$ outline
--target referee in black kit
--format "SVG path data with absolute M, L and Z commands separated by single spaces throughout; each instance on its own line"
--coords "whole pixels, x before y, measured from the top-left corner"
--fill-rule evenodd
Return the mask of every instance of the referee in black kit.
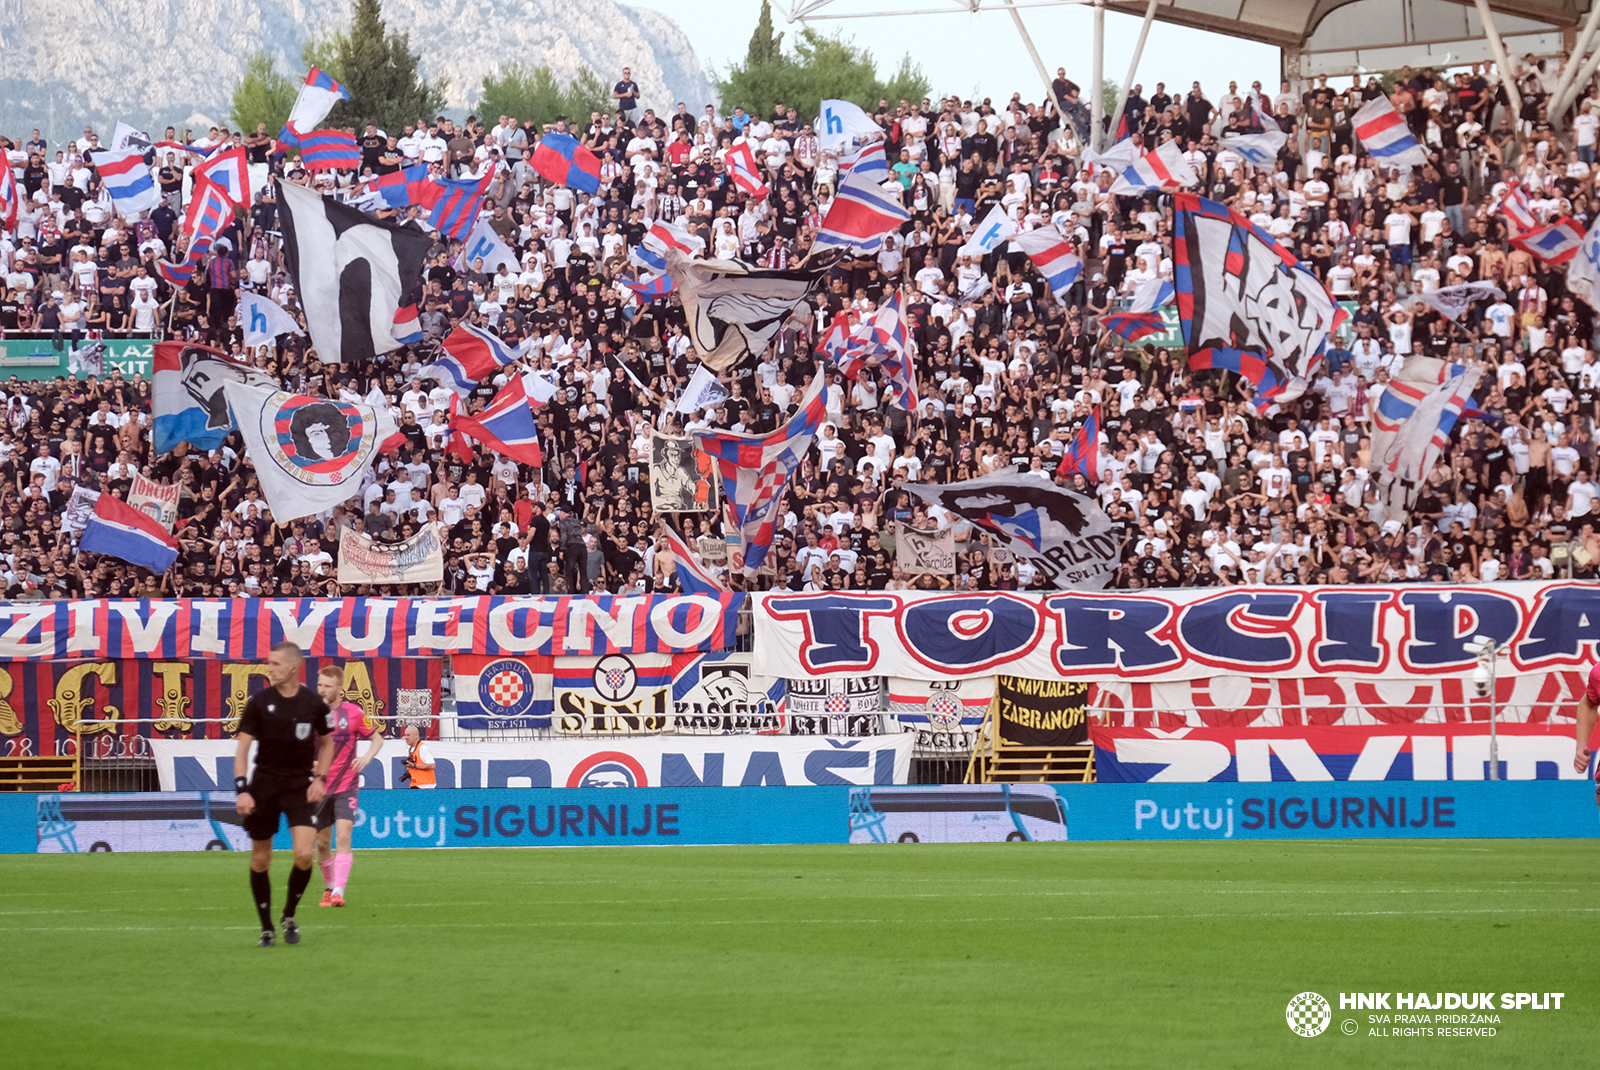
M 283 642 L 273 646 L 266 663 L 270 686 L 250 697 L 239 725 L 234 769 L 238 812 L 245 816 L 243 826 L 252 839 L 250 885 L 263 930 L 258 946 L 273 947 L 276 935 L 271 918 L 270 864 L 273 838 L 278 829 L 280 814 L 286 817 L 293 840 L 294 867 L 290 874 L 282 920 L 285 942 L 292 945 L 300 941 L 294 913 L 311 877 L 317 805 L 325 793 L 325 774 L 333 758 L 332 714 L 317 693 L 300 685 L 303 655 L 295 643 Z M 253 779 L 245 778 L 251 742 L 260 742 Z

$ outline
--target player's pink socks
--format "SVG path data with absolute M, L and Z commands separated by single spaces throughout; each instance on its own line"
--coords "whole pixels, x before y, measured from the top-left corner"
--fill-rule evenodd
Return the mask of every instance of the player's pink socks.
M 334 855 L 333 866 L 334 875 L 332 887 L 336 894 L 342 895 L 347 883 L 353 859 L 353 853 L 342 852 Z
M 334 884 L 335 865 L 334 859 L 331 855 L 329 858 L 317 860 L 326 887 L 331 889 Z

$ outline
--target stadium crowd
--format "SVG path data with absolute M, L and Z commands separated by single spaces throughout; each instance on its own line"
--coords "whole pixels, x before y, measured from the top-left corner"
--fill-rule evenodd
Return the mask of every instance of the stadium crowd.
M 649 501 L 650 436 L 707 426 L 773 432 L 815 371 L 817 339 L 837 317 L 859 317 L 903 287 L 921 393 L 915 413 L 890 405 L 872 368 L 851 383 L 830 366 L 829 420 L 790 486 L 770 567 L 746 584 L 804 589 L 1025 589 L 1044 580 L 959 522 L 957 568 L 949 575 L 907 575 L 896 565 L 895 528 L 949 525 L 901 488 L 905 482 L 954 482 L 1013 464 L 1050 473 L 1095 406 L 1102 434 L 1098 494 L 1126 541 L 1115 587 L 1507 580 L 1600 567 L 1594 422 L 1600 410 L 1593 310 L 1568 294 L 1563 270 L 1512 245 L 1497 202 L 1515 176 L 1540 217 L 1594 221 L 1598 101 L 1592 89 L 1556 134 L 1539 102 L 1552 76 L 1530 59 L 1519 72 L 1524 110 L 1511 116 L 1493 71 L 1402 71 L 1387 92 L 1433 161 L 1406 174 L 1381 169 L 1353 137 L 1351 115 L 1383 87 L 1375 76 L 1304 89 L 1132 87 L 1125 116 L 1145 148 L 1175 137 L 1211 195 L 1271 231 L 1354 310 L 1311 390 L 1269 415 L 1256 415 L 1237 374 L 1188 370 L 1182 347 L 1148 347 L 1104 336 L 1098 322 L 1144 281 L 1173 275 L 1169 195 L 1112 196 L 1113 172 L 1080 164 L 1089 111 L 1063 71 L 1053 87 L 1073 129 L 1062 139 L 1050 104 L 949 99 L 877 102 L 890 176 L 912 219 L 876 256 L 837 262 L 811 315 L 791 319 L 768 354 L 725 380 L 731 396 L 712 411 L 680 416 L 673 404 L 695 364 L 678 296 L 641 301 L 618 283 L 641 273 L 629 259 L 655 220 L 686 227 L 711 255 L 782 268 L 804 260 L 839 177 L 810 124 L 784 101 L 761 113 L 641 109 L 630 80 L 617 82 L 618 112 L 559 121 L 603 159 L 599 194 L 579 194 L 539 177 L 528 156 L 549 128 L 500 115 L 360 132 L 361 172 L 308 174 L 265 130 L 185 132 L 186 144 L 242 144 L 251 160 L 255 200 L 182 288 L 160 278 L 153 261 L 178 258 L 186 171 L 199 157 L 161 149 L 153 166 L 166 201 L 136 221 L 119 218 L 83 154 L 99 136 L 51 146 L 38 135 L 4 140 L 24 202 L 15 233 L 1 237 L 0 328 L 45 333 L 64 346 L 97 332 L 131 331 L 213 344 L 275 374 L 289 390 L 392 407 L 407 441 L 359 496 L 325 516 L 276 525 L 239 445 L 152 455 L 150 381 L 125 375 L 3 383 L 0 506 L 8 596 L 364 594 L 335 581 L 338 542 L 352 531 L 395 540 L 440 523 L 452 594 L 672 590 L 677 580 Z M 429 256 L 420 315 L 426 340 L 359 367 L 321 363 L 304 335 L 248 351 L 234 311 L 241 288 L 299 310 L 281 255 L 270 172 L 351 199 L 364 180 L 420 161 L 459 178 L 498 168 L 482 210 L 521 268 L 458 263 L 460 245 L 440 237 Z M 463 321 L 488 326 L 559 380 L 561 392 L 539 411 L 545 466 L 519 465 L 480 446 L 473 462 L 444 452 L 450 391 L 418 375 L 445 333 Z M 1376 396 L 1411 352 L 1484 365 L 1478 408 L 1432 471 L 1409 522 L 1383 521 L 1368 457 Z M 136 472 L 181 487 L 179 565 L 160 578 L 103 556 L 78 559 L 60 516 L 76 485 L 125 494 Z M 1055 224 L 1077 244 L 1086 269 L 1065 303 L 1055 300 L 1027 256 L 1006 246 L 978 260 L 958 252 L 974 223 L 998 202 L 1027 228 Z M 1410 297 L 1472 279 L 1504 288 L 1453 322 Z M 1216 139 L 1271 124 L 1289 133 L 1275 170 L 1254 167 Z M 755 202 L 731 180 L 720 150 L 749 143 L 773 192 Z M 723 518 L 712 513 L 676 516 L 691 544 L 719 546 Z M 469 411 L 490 400 L 504 376 L 475 390 Z

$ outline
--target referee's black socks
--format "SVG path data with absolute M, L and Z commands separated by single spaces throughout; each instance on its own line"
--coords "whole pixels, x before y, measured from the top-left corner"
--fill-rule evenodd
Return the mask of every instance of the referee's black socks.
M 297 866 L 291 868 L 287 889 L 287 896 L 283 916 L 287 918 L 293 918 L 299 902 L 308 886 L 312 871 L 310 867 L 302 869 Z
M 270 904 L 271 897 L 269 872 L 251 869 L 249 873 L 252 896 L 257 908 L 263 931 L 274 929 L 271 915 Z

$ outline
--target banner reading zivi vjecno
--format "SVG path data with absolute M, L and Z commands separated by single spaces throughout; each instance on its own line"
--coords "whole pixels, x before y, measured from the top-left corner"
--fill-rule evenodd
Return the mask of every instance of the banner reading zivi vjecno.
M 1089 684 L 1081 682 L 1022 678 L 1001 675 L 996 677 L 996 699 L 1000 738 L 1010 744 L 1034 747 L 1069 746 L 1086 744 L 1089 738 L 1085 706 Z

